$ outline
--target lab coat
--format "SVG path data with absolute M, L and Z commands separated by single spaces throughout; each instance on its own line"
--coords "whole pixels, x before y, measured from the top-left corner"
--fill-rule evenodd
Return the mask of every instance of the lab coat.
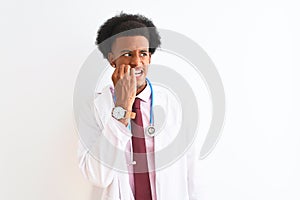
M 79 141 L 78 155 L 79 157 L 79 166 L 85 178 L 89 180 L 97 190 L 97 196 L 93 199 L 106 200 L 135 200 L 129 182 L 129 174 L 119 169 L 115 169 L 110 165 L 97 159 L 97 152 L 105 152 L 107 149 L 108 158 L 110 163 L 117 163 L 125 169 L 128 164 L 128 155 L 121 151 L 124 155 L 120 155 L 119 150 L 124 150 L 126 146 L 131 140 L 131 132 L 122 124 L 111 116 L 111 112 L 114 106 L 112 95 L 109 87 L 105 87 L 96 97 L 94 101 L 95 117 L 100 131 L 99 136 L 103 138 L 94 144 L 93 149 L 98 149 L 91 154 L 91 150 L 86 148 L 82 141 Z M 162 167 L 156 171 L 156 192 L 157 200 L 200 200 L 199 173 L 197 168 L 198 156 L 195 142 L 184 154 L 180 156 L 171 163 Z M 180 104 L 171 92 L 160 86 L 153 86 L 154 96 L 154 106 L 159 105 L 163 110 L 165 121 L 160 125 L 162 128 L 158 135 L 154 136 L 155 152 L 160 151 L 165 149 L 173 142 L 177 135 L 180 127 L 181 119 L 181 113 Z M 155 164 L 159 165 L 162 160 L 155 157 Z M 109 152 L 107 146 L 112 146 L 116 149 Z M 105 137 L 105 143 L 102 142 Z M 155 124 L 158 124 L 155 120 Z

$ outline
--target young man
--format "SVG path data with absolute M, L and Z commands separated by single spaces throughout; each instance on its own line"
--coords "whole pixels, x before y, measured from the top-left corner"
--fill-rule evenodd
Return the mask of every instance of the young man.
M 161 170 L 156 170 L 159 161 L 155 155 L 158 150 L 163 148 L 174 138 L 170 130 L 179 126 L 176 115 L 166 116 L 172 120 L 171 128 L 166 127 L 161 136 L 150 137 L 146 133 L 149 127 L 153 122 L 153 92 L 166 109 L 167 114 L 173 112 L 179 107 L 167 93 L 154 91 L 150 81 L 146 79 L 151 58 L 160 43 L 160 37 L 152 21 L 141 15 L 133 15 L 121 13 L 105 22 L 99 29 L 96 44 L 111 66 L 115 68 L 111 78 L 113 86 L 101 90 L 95 100 L 96 119 L 101 132 L 116 149 L 112 151 L 107 151 L 112 161 L 109 166 L 99 161 L 92 156 L 89 151 L 80 144 L 79 151 L 80 167 L 85 177 L 100 189 L 99 199 L 154 200 L 171 200 L 199 199 L 197 192 L 197 180 L 195 163 L 197 157 L 195 153 L 189 152 L 171 165 Z M 127 166 L 126 172 L 117 169 L 119 165 Z M 102 144 L 98 146 L 100 152 L 106 151 Z M 120 156 L 118 149 L 125 153 Z M 126 159 L 117 159 L 122 156 Z

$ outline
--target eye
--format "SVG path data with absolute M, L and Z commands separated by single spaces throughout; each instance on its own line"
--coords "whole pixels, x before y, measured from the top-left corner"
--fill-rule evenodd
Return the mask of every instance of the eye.
M 143 52 L 142 51 L 141 56 L 144 57 L 148 56 L 148 53 L 147 52 Z
M 130 54 L 132 53 L 125 53 L 121 55 L 127 57 L 132 55 Z

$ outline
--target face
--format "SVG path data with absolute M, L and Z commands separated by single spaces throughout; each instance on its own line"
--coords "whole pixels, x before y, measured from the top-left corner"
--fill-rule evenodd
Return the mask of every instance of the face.
M 149 51 L 149 43 L 148 39 L 143 36 L 126 36 L 122 37 L 117 37 L 112 46 L 112 52 L 108 54 L 109 60 L 112 66 L 118 67 L 122 65 L 130 65 L 131 68 L 135 68 L 135 73 L 137 85 L 137 91 L 138 91 L 144 88 L 146 84 L 146 77 L 148 70 L 148 66 L 151 60 L 151 55 Z

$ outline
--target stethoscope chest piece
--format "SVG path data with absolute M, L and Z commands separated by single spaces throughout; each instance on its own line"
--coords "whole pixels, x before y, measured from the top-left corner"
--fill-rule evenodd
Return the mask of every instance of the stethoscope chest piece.
M 154 137 L 156 132 L 155 127 L 153 125 L 149 125 L 145 130 L 146 134 L 151 137 Z

